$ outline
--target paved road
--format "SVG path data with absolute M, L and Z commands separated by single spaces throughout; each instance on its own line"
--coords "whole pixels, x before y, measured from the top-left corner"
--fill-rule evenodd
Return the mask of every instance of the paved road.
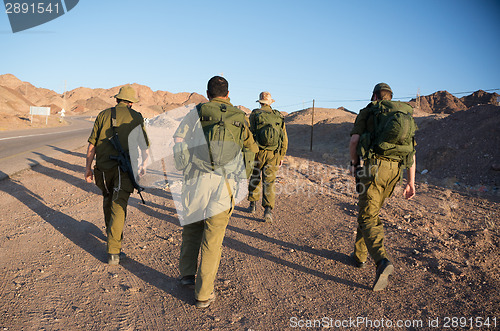
M 67 117 L 66 119 L 69 125 L 64 127 L 50 128 L 32 129 L 0 132 L 0 180 L 15 173 L 33 166 L 48 158 L 54 158 L 61 153 L 70 153 L 76 149 L 86 145 L 93 123 L 88 117 Z M 84 160 L 82 156 L 82 168 L 84 165 Z

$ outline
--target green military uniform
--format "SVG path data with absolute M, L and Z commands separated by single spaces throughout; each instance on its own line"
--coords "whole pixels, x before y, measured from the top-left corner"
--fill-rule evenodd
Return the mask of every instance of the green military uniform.
M 249 184 L 249 192 L 248 201 L 259 201 L 260 197 L 260 191 L 259 187 L 262 178 L 262 205 L 264 208 L 268 207 L 273 209 L 275 205 L 275 180 L 279 168 L 279 164 L 286 154 L 288 146 L 288 140 L 284 122 L 283 123 L 283 135 L 282 140 L 276 150 L 269 150 L 259 144 L 259 151 L 255 157 L 254 169 Z M 250 115 L 250 129 L 255 137 L 257 129 L 256 116 L 258 112 L 273 112 L 272 107 L 263 103 L 259 109 L 254 109 Z
M 184 171 L 185 178 L 182 191 L 184 216 L 189 221 L 183 228 L 179 266 L 181 277 L 196 275 L 195 296 L 198 301 L 208 300 L 214 290 L 214 283 L 220 262 L 223 240 L 228 223 L 234 207 L 233 193 L 236 188 L 236 178 L 231 172 L 231 166 L 208 171 L 191 161 Z M 200 106 L 223 105 L 228 111 L 241 113 L 240 120 L 246 124 L 242 126 L 241 146 L 256 153 L 258 148 L 254 141 L 243 112 L 233 106 L 228 98 L 213 98 L 210 102 Z M 193 132 L 193 127 L 199 119 L 197 110 L 194 110 L 183 119 L 173 138 L 188 139 Z M 198 265 L 198 255 L 202 256 Z
M 134 188 L 128 174 L 119 169 L 118 162 L 109 156 L 116 156 L 119 154 L 112 145 L 109 140 L 113 134 L 111 123 L 111 107 L 101 112 L 100 112 L 95 121 L 94 126 L 88 141 L 91 144 L 95 146 L 96 154 L 96 164 L 94 169 L 94 173 L 96 185 L 100 188 L 103 194 L 103 207 L 107 236 L 107 250 L 108 254 L 119 254 L 123 237 L 123 228 L 126 215 L 129 196 L 133 192 Z M 144 123 L 142 115 L 138 112 L 128 107 L 126 102 L 122 101 L 116 105 L 116 116 L 115 129 L 124 150 L 128 153 L 128 138 L 131 131 L 138 126 L 141 125 L 144 136 L 147 145 L 149 145 L 143 123 Z
M 383 225 L 379 215 L 380 210 L 385 200 L 391 196 L 397 183 L 401 177 L 401 170 L 399 161 L 392 160 L 388 158 L 381 157 L 377 155 L 373 155 L 370 159 L 363 161 L 365 162 L 362 170 L 358 172 L 361 191 L 359 197 L 359 203 L 358 226 L 355 244 L 354 257 L 359 262 L 365 262 L 369 253 L 376 263 L 388 257 L 384 245 L 384 238 Z M 374 123 L 373 116 L 370 116 L 370 109 L 367 107 L 360 111 L 355 121 L 351 134 L 357 134 L 361 136 L 364 132 L 374 132 Z

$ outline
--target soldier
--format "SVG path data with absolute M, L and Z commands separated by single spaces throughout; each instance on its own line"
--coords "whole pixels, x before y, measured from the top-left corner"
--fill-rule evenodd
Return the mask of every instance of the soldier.
M 109 141 L 115 131 L 118 136 L 120 143 L 125 152 L 129 151 L 128 137 L 132 130 L 140 125 L 143 133 L 146 145 L 150 146 L 144 127 L 143 115 L 132 109 L 132 104 L 138 101 L 134 90 L 131 86 L 127 85 L 122 87 L 117 95 L 115 95 L 117 105 L 100 112 L 95 121 L 93 129 L 88 140 L 89 144 L 86 159 L 85 179 L 90 184 L 93 180 L 95 174 L 95 183 L 101 189 L 103 196 L 103 207 L 107 237 L 108 264 L 113 265 L 119 264 L 123 233 L 123 228 L 126 216 L 129 195 L 133 192 L 134 187 L 128 173 L 121 170 L 118 162 L 114 157 L 118 156 L 118 152 Z M 139 174 L 144 174 L 147 151 L 142 150 L 143 161 L 139 169 Z M 92 173 L 92 165 L 95 155 L 96 164 Z
M 214 283 L 221 257 L 221 248 L 226 228 L 234 207 L 234 198 L 233 194 L 236 190 L 236 182 L 241 176 L 246 177 L 242 151 L 250 151 L 252 159 L 258 148 L 249 129 L 245 114 L 230 103 L 227 80 L 219 76 L 209 79 L 207 91 L 208 103 L 200 104 L 183 119 L 174 135 L 174 156 L 177 160 L 179 155 L 187 162 L 183 166 L 180 161 L 175 167 L 182 169 L 185 177 L 182 190 L 183 222 L 182 243 L 179 264 L 181 285 L 195 288 L 196 308 L 207 308 L 215 299 Z M 201 258 L 198 266 L 198 257 L 201 253 Z
M 388 277 L 394 270 L 393 264 L 389 260 L 384 245 L 383 225 L 379 216 L 380 210 L 386 198 L 390 197 L 401 176 L 401 168 L 407 168 L 407 184 L 403 192 L 405 199 L 411 199 L 415 194 L 415 170 L 416 166 L 414 134 L 416 127 L 412 117 L 413 109 L 407 103 L 392 101 L 392 91 L 388 84 L 380 83 L 374 87 L 370 104 L 359 112 L 352 130 L 350 142 L 351 173 L 356 176 L 359 196 L 359 209 L 357 234 L 353 256 L 357 268 L 365 268 L 368 252 L 376 263 L 376 274 L 373 290 L 378 291 L 384 289 L 388 283 Z M 399 134 L 399 138 L 388 138 Z
M 248 199 L 250 202 L 249 211 L 255 214 L 257 202 L 260 198 L 259 186 L 262 176 L 262 206 L 265 208 L 264 215 L 265 222 L 272 223 L 272 210 L 275 206 L 275 181 L 278 169 L 283 163 L 283 159 L 286 153 L 288 145 L 288 140 L 283 117 L 279 111 L 272 109 L 270 105 L 274 102 L 269 92 L 261 92 L 259 98 L 260 108 L 254 109 L 250 115 L 250 128 L 259 147 L 259 151 L 256 155 L 255 159 L 254 168 L 249 184 L 249 194 Z

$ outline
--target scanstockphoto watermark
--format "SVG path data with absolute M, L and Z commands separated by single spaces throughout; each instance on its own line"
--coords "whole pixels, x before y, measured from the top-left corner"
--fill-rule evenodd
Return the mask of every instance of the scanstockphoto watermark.
M 418 319 L 414 320 L 410 319 L 405 320 L 401 319 L 396 320 L 388 319 L 373 319 L 366 317 L 359 316 L 354 318 L 350 317 L 345 319 L 338 319 L 325 316 L 319 319 L 304 319 L 297 317 L 291 317 L 289 326 L 292 328 L 423 328 L 425 324 L 423 320 Z
M 487 316 L 463 317 L 452 316 L 430 318 L 425 320 L 421 319 L 387 319 L 385 318 L 377 319 L 361 316 L 338 319 L 325 316 L 318 319 L 310 319 L 295 317 L 291 317 L 289 323 L 289 327 L 298 329 L 307 328 L 367 328 L 384 329 L 393 328 L 397 329 L 401 328 L 408 329 L 451 329 L 459 328 L 464 329 L 495 329 L 499 326 L 497 317 Z
M 63 15 L 73 9 L 78 4 L 79 0 L 43 0 L 39 1 L 29 0 L 19 0 L 15 1 L 11 0 L 4 0 L 5 12 L 9 19 L 12 31 L 14 33 L 26 30 L 48 22 Z

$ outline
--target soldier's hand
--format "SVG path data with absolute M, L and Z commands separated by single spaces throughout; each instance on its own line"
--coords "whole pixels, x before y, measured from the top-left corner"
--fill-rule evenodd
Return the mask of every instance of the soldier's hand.
M 138 172 L 139 176 L 143 176 L 145 175 L 147 170 L 145 165 L 144 164 L 139 167 L 139 171 Z
M 405 198 L 409 200 L 415 196 L 415 186 L 410 184 L 407 184 L 403 192 L 404 199 Z
M 93 181 L 93 173 L 91 169 L 87 169 L 85 173 L 85 179 L 87 183 L 92 183 Z

